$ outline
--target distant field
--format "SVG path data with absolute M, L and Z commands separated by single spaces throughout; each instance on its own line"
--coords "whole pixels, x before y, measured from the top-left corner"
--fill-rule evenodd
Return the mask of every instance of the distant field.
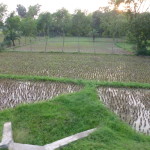
M 32 39 L 32 44 L 24 45 L 21 46 L 16 48 L 15 50 L 20 51 L 28 51 L 45 52 L 43 51 L 52 52 L 77 52 L 90 53 L 94 53 L 113 54 L 131 54 L 131 52 L 128 52 L 116 46 L 111 38 L 96 38 L 95 42 L 93 44 L 92 38 L 84 37 L 80 37 L 78 40 L 78 37 L 65 37 L 64 42 L 62 37 L 49 38 L 46 46 L 46 39 L 37 37 L 36 39 Z
M 135 44 L 132 43 L 126 43 L 126 42 L 118 42 L 118 43 L 116 43 L 116 46 L 120 47 L 121 48 L 130 52 L 135 52 L 135 49 L 134 49 L 136 47 Z M 150 51 L 150 44 L 149 44 L 148 50 Z M 150 43 L 150 42 L 149 42 Z
M 42 76 L 57 77 L 61 77 L 77 79 L 84 79 L 104 81 L 114 81 L 135 82 L 150 83 L 150 57 L 131 56 L 119 55 L 108 55 L 80 54 L 58 53 L 37 53 L 23 52 L 25 53 L 19 52 L 4 52 L 0 54 L 0 74 L 5 74 L 28 75 L 35 75 Z

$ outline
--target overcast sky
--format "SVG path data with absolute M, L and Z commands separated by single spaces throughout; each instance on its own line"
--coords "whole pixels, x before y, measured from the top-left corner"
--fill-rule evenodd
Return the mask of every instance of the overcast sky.
M 107 6 L 108 2 L 108 0 L 0 0 L 0 3 L 3 3 L 7 5 L 8 6 L 8 10 L 11 11 L 16 10 L 16 8 L 17 4 L 21 4 L 25 6 L 26 8 L 31 5 L 34 5 L 38 3 L 38 4 L 42 5 L 41 8 L 41 12 L 46 11 L 48 11 L 52 13 L 63 7 L 67 9 L 71 13 L 73 13 L 75 9 L 88 10 L 88 12 L 92 12 L 96 10 L 100 7 Z
M 3 3 L 7 5 L 8 7 L 8 11 L 10 12 L 16 10 L 17 4 L 21 4 L 25 6 L 27 8 L 31 5 L 40 4 L 41 6 L 41 12 L 43 12 L 47 11 L 52 13 L 63 7 L 67 9 L 71 13 L 73 13 L 75 9 L 87 10 L 88 12 L 92 12 L 99 9 L 99 7 L 103 7 L 108 5 L 108 1 L 110 0 L 0 0 L 0 3 Z M 144 10 L 149 6 L 150 6 L 150 0 L 145 0 L 145 1 L 142 8 L 141 6 L 142 11 L 143 10 Z M 150 12 L 150 8 L 148 9 Z

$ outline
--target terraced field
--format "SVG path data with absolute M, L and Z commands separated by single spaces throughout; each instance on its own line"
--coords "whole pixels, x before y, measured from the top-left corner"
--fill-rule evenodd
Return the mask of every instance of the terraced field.
M 53 82 L 35 82 L 25 81 L 0 79 L 0 110 L 8 108 L 14 107 L 20 104 L 32 103 L 40 101 L 48 100 L 61 94 L 65 94 L 75 92 L 80 90 L 81 88 L 82 87 L 73 84 L 69 84 Z
M 77 79 L 86 79 L 90 80 L 109 81 L 132 82 L 150 83 L 150 57 L 135 56 L 115 55 L 108 55 L 80 54 L 58 53 L 31 53 L 23 52 L 25 53 L 17 52 L 4 52 L 0 54 L 0 74 L 5 74 L 28 75 L 35 75 L 42 76 L 57 77 L 61 77 Z
M 150 134 L 150 90 L 136 89 L 115 88 L 98 88 L 98 91 L 100 99 L 102 100 L 104 104 L 119 116 L 119 117 L 130 125 L 138 131 L 148 134 Z

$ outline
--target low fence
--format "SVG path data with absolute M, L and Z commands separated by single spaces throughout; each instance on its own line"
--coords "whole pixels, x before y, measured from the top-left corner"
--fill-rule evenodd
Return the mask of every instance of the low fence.
M 112 54 L 126 54 L 129 53 L 120 48 L 115 45 L 116 41 L 122 41 L 122 39 L 113 40 L 112 38 L 97 38 L 94 40 L 90 37 L 39 37 L 33 38 L 27 37 L 29 38 L 23 37 L 19 40 L 16 40 L 15 42 L 15 46 L 9 47 L 8 50 L 19 51 L 23 51 L 42 52 L 70 52 L 75 53 L 73 52 L 89 53 L 93 53 Z

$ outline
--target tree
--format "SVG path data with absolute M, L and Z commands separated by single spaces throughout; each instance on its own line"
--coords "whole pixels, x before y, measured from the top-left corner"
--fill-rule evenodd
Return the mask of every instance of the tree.
M 132 22 L 130 24 L 129 29 L 133 36 L 135 40 L 137 47 L 137 51 L 135 52 L 139 55 L 144 55 L 148 54 L 147 45 L 148 47 L 148 40 L 150 40 L 150 13 L 141 13 L 143 14 L 138 14 L 138 16 L 132 20 Z
M 7 6 L 5 4 L 1 3 L 0 4 L 0 27 L 4 26 L 3 25 L 3 18 L 5 15 L 7 11 Z
M 28 10 L 27 15 L 28 18 L 33 18 L 38 15 L 38 14 L 40 10 L 41 5 L 37 4 L 32 6 L 29 6 Z
M 94 31 L 97 35 L 98 33 L 100 37 L 101 36 L 103 31 L 103 29 L 101 27 L 102 20 L 100 19 L 102 19 L 102 15 L 103 15 L 101 11 L 97 10 L 98 11 L 93 12 L 92 17 L 92 24 L 91 22 L 92 29 L 92 33 Z
M 20 19 L 19 17 L 14 15 L 14 11 L 13 14 L 12 12 L 8 18 L 7 18 L 5 22 L 5 26 L 3 30 L 3 32 L 5 36 L 4 40 L 6 41 L 10 41 L 8 40 L 12 41 L 13 46 L 15 46 L 15 40 L 20 39 Z
M 40 31 L 40 34 L 44 35 L 48 35 L 49 33 L 50 28 L 52 25 L 52 17 L 50 13 L 48 12 L 44 13 L 41 13 L 38 18 L 37 21 L 37 29 L 39 33 Z
M 123 36 L 125 36 L 126 32 L 127 20 L 125 16 L 125 15 L 120 13 L 115 10 L 109 10 L 111 11 L 104 12 L 101 19 L 101 27 L 103 30 L 103 35 L 109 37 L 113 37 L 113 39 Z
M 82 12 L 81 10 L 76 10 L 74 14 L 73 13 L 72 24 L 72 31 L 73 35 L 78 36 L 88 36 L 88 34 L 91 30 L 91 17 L 86 14 L 86 12 Z
M 18 14 L 21 18 L 25 18 L 27 13 L 26 10 L 26 9 L 23 5 L 19 4 L 19 6 L 18 4 L 16 9 L 18 13 Z
M 69 13 L 66 9 L 63 8 L 57 11 L 57 12 L 53 14 L 53 24 L 55 29 L 54 29 L 58 34 L 63 36 L 63 41 L 62 45 L 63 43 L 62 50 L 63 53 L 64 47 L 65 35 L 68 31 L 70 27 L 71 17 Z
M 35 37 L 37 32 L 37 25 L 35 20 L 30 18 L 24 18 L 21 22 L 21 31 L 23 36 L 25 36 L 25 45 L 26 43 L 26 37 Z M 30 41 L 31 43 L 31 40 Z
M 47 44 L 49 36 L 50 29 L 52 22 L 52 18 L 50 13 L 48 12 L 47 12 L 45 13 L 40 14 L 38 19 L 37 22 L 37 27 L 38 31 L 44 35 L 45 36 L 47 36 L 45 46 L 45 52 L 47 48 Z
M 146 6 L 143 4 L 148 0 L 110 0 L 110 4 L 114 6 L 114 9 L 118 9 L 121 5 L 124 5 L 124 10 L 131 18 L 129 19 L 132 19 L 132 17 L 136 16 L 137 13 L 144 12 L 148 10 L 149 6 L 145 7 L 142 6 Z
M 149 37 L 150 21 L 150 17 L 149 13 L 142 13 L 141 15 L 141 12 L 147 11 L 147 8 L 146 8 L 142 10 L 141 8 L 143 8 L 142 6 L 146 0 L 111 0 L 112 3 L 115 7 L 116 10 L 121 4 L 124 4 L 126 13 L 128 17 L 128 22 L 127 35 L 129 39 L 133 41 L 134 40 L 137 47 L 136 49 L 136 53 L 139 55 L 141 54 L 146 55 L 147 53 L 147 46 L 148 42 L 147 42 Z
M 63 34 L 63 36 L 66 32 L 67 34 L 67 32 L 70 27 L 71 17 L 69 13 L 66 9 L 62 8 L 63 9 L 59 9 L 56 13 L 53 14 L 53 23 L 55 30 L 56 31 L 60 34 Z

